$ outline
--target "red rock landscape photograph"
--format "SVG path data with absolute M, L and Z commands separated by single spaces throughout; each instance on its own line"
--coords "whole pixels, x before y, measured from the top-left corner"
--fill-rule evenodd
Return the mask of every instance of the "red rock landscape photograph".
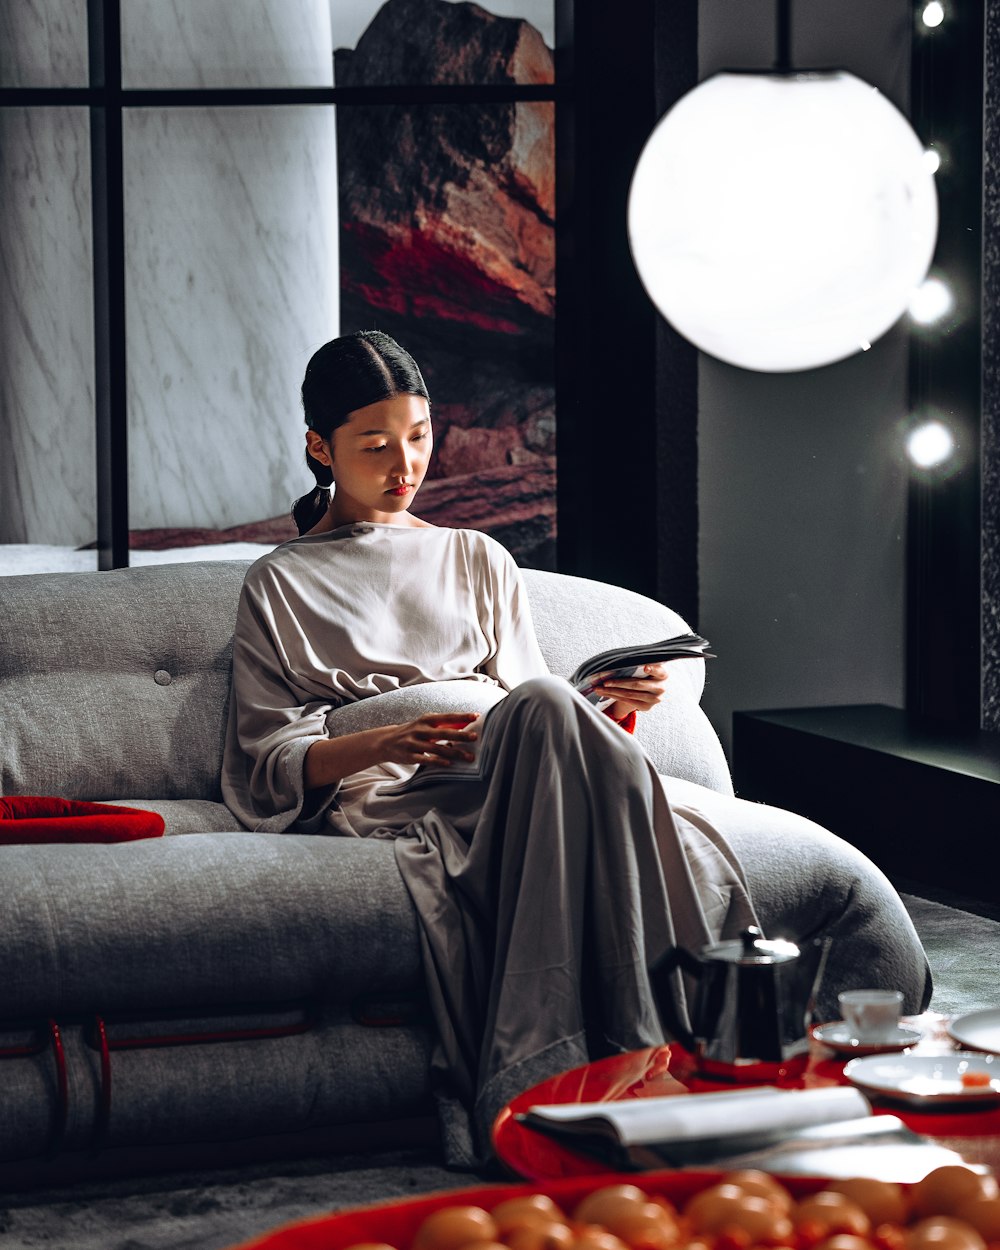
M 555 419 L 553 336 L 555 301 L 555 201 L 554 106 L 547 102 L 345 105 L 337 109 L 342 332 L 375 327 L 394 335 L 419 361 L 432 396 L 436 444 L 435 459 L 414 511 L 433 523 L 484 529 L 508 546 L 524 566 L 555 567 Z M 553 56 L 537 29 L 524 19 L 497 17 L 476 5 L 445 0 L 387 0 L 352 49 L 338 49 L 335 59 L 336 86 L 541 84 L 553 81 Z

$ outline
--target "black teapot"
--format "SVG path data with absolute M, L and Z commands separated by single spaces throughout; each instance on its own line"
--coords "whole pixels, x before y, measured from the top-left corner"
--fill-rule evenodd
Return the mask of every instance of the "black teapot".
M 737 939 L 710 944 L 696 955 L 676 947 L 649 972 L 664 1029 L 695 1056 L 699 1069 L 706 1074 L 745 1080 L 769 1080 L 805 1063 L 808 1052 L 808 1027 L 831 939 L 814 940 L 800 947 L 785 939 L 767 940 L 757 927 L 748 927 Z M 676 1008 L 677 970 L 689 974 L 697 983 L 690 1011 L 691 1031 L 682 1026 Z

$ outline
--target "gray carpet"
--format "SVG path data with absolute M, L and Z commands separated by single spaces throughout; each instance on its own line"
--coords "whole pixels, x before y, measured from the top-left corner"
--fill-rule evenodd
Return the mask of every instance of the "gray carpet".
M 953 1016 L 985 1007 L 1000 1007 L 1000 920 L 972 914 L 947 905 L 903 893 L 903 898 L 923 943 L 936 982 L 930 1009 Z
M 80 1184 L 68 1188 L 0 1196 L 0 1245 L 5 1250 L 210 1250 L 219 1250 L 285 1223 L 335 1209 L 411 1194 L 475 1184 L 479 1177 L 446 1171 L 432 1151 L 419 1148 L 387 1154 L 319 1157 L 212 1171 Z M 1000 1004 L 997 964 L 1000 956 L 1000 914 L 975 915 L 948 904 L 903 894 L 926 949 L 937 982 L 931 1009 L 952 1014 Z
M 477 1184 L 477 1176 L 447 1171 L 425 1151 L 414 1150 L 371 1156 L 334 1156 L 236 1169 L 109 1182 L 0 1199 L 0 1245 L 5 1250 L 191 1250 L 217 1250 L 261 1234 L 280 1225 L 337 1209 L 430 1191 Z

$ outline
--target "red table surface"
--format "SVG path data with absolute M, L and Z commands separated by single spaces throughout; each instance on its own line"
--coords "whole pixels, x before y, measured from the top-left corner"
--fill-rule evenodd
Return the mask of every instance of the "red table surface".
M 645 1049 L 600 1060 L 546 1080 L 518 1095 L 499 1115 L 493 1127 L 494 1147 L 499 1160 L 517 1176 L 537 1179 L 591 1175 L 605 1170 L 601 1163 L 519 1124 L 514 1117 L 534 1104 L 567 1104 L 716 1091 L 739 1088 L 736 1082 L 707 1079 L 698 1075 L 691 1055 L 675 1045 Z M 961 1153 L 971 1163 L 985 1163 L 1000 1175 L 1000 1105 L 929 1111 L 887 1102 L 873 1104 L 874 1114 L 894 1114 L 913 1130 Z M 813 1040 L 806 1069 L 798 1076 L 785 1076 L 766 1082 L 789 1090 L 848 1084 L 842 1070 L 847 1061 Z M 913 1053 L 946 1053 L 960 1048 L 947 1035 L 947 1018 L 934 1012 L 907 1020 L 924 1032 Z
M 667 1170 L 641 1173 L 608 1173 L 598 1176 L 564 1178 L 543 1183 L 495 1184 L 435 1193 L 348 1210 L 286 1225 L 228 1250 L 343 1250 L 360 1244 L 385 1243 L 393 1247 L 409 1247 L 422 1221 L 433 1211 L 452 1205 L 476 1205 L 491 1210 L 504 1200 L 521 1195 L 544 1193 L 553 1198 L 564 1210 L 571 1211 L 579 1200 L 598 1186 L 619 1183 L 640 1185 L 647 1193 L 666 1197 L 680 1207 L 695 1192 L 719 1179 L 720 1172 L 676 1172 Z M 800 1197 L 823 1188 L 821 1178 L 789 1178 L 785 1183 L 794 1196 Z

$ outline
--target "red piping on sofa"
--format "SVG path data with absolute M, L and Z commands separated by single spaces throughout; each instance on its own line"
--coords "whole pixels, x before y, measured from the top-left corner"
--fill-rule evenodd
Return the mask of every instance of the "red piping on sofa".
M 0 1060 L 12 1058 L 26 1057 L 39 1054 L 44 1050 L 50 1039 L 43 1035 L 36 1042 L 0 1048 Z
M 95 1027 L 98 1039 L 100 1054 L 100 1103 L 92 1143 L 94 1149 L 98 1150 L 108 1130 L 110 1121 L 112 1088 L 112 1077 L 110 1053 L 104 1020 L 98 1014 L 95 1018 Z
M 58 1096 L 52 1131 L 46 1151 L 47 1156 L 51 1157 L 57 1153 L 64 1140 L 68 1121 L 69 1099 L 68 1076 L 64 1049 L 59 1026 L 55 1019 L 49 1018 L 48 1025 L 56 1067 Z
M 313 1005 L 292 1004 L 292 1006 L 284 1005 L 283 1010 L 303 1010 L 302 1020 L 290 1024 L 155 1034 L 116 1037 L 108 1034 L 107 1029 L 136 1019 L 131 1016 L 96 1018 L 100 1026 L 94 1035 L 87 1035 L 87 1044 L 103 1051 L 104 1046 L 109 1051 L 139 1049 L 173 1046 L 222 1043 L 247 1040 L 263 1040 L 305 1034 L 317 1024 L 319 1012 Z M 244 1011 L 262 1010 L 243 1007 Z M 238 1014 L 240 1009 L 234 1009 L 233 1014 Z

